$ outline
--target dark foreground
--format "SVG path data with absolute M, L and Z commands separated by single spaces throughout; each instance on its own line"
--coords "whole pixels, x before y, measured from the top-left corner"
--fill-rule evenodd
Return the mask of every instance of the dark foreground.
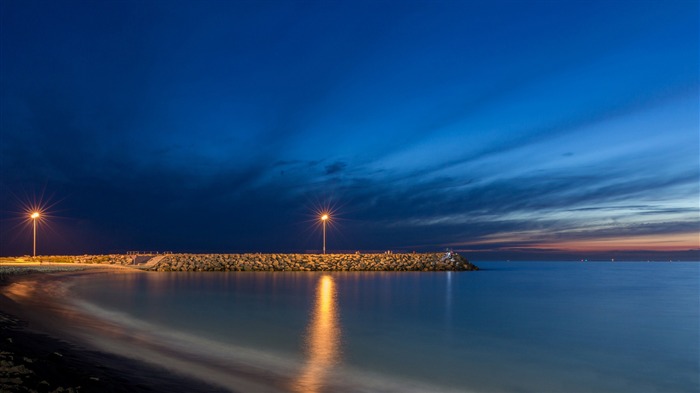
M 21 319 L 16 316 L 23 313 L 12 300 L 0 295 L 0 392 L 175 392 L 224 392 L 224 389 L 206 385 L 200 382 L 173 374 L 166 369 L 147 365 L 137 361 L 113 355 L 89 350 L 76 343 L 53 337 L 35 324 Z M 0 286 L 8 285 L 14 277 L 2 274 L 0 278 Z

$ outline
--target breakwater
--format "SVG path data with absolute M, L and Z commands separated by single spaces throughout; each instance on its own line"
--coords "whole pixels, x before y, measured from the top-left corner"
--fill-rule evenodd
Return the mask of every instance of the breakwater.
M 121 254 L 65 256 L 42 256 L 35 258 L 27 257 L 12 259 L 18 262 L 68 263 L 101 264 L 132 266 L 151 271 L 461 271 L 478 270 L 478 267 L 470 263 L 467 259 L 455 252 L 434 253 L 332 254 L 263 254 L 259 253 L 237 254 L 161 254 L 153 255 Z
M 477 270 L 479 269 L 462 256 L 454 252 L 446 253 L 386 254 L 233 254 L 171 254 L 163 256 L 150 270 L 161 271 L 456 271 Z

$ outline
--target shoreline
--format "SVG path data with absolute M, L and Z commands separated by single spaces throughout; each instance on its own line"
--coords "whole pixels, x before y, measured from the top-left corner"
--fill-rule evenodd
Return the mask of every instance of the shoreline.
M 60 333 L 59 329 L 50 328 L 53 321 L 47 321 L 40 310 L 23 307 L 5 295 L 5 291 L 11 284 L 26 281 L 48 282 L 52 280 L 67 280 L 86 274 L 109 274 L 137 271 L 123 266 L 58 264 L 0 264 L 0 288 L 3 292 L 0 296 L 0 329 L 4 335 L 0 343 L 0 391 L 7 392 L 59 391 L 68 392 L 169 392 L 179 391 L 224 392 L 230 391 L 184 375 L 177 374 L 163 367 L 126 357 L 94 349 L 86 342 Z

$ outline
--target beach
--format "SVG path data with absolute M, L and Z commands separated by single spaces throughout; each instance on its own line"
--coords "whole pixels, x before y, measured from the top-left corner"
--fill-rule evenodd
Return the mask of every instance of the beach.
M 56 330 L 51 328 L 51 321 L 43 320 L 39 311 L 23 309 L 8 297 L 0 294 L 0 328 L 2 335 L 0 342 L 0 391 L 7 392 L 145 392 L 188 391 L 215 392 L 228 391 L 182 376 L 174 375 L 171 371 L 131 359 L 95 350 L 84 343 L 64 335 L 57 335 Z M 5 287 L 21 280 L 31 279 L 41 283 L 49 280 L 66 279 L 82 274 L 107 274 L 129 269 L 116 265 L 74 265 L 21 263 L 23 264 L 0 264 L 0 286 Z

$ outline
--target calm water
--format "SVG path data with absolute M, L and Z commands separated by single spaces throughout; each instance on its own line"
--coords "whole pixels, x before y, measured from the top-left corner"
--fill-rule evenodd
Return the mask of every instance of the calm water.
M 99 334 L 89 333 L 97 346 L 165 364 L 175 370 L 189 372 L 233 390 L 249 391 L 350 392 L 358 391 L 563 392 L 699 392 L 700 263 L 554 263 L 536 262 L 480 263 L 480 272 L 400 273 L 142 273 L 81 277 L 70 289 L 80 299 L 75 306 L 104 321 Z M 86 319 L 85 325 L 100 324 Z

